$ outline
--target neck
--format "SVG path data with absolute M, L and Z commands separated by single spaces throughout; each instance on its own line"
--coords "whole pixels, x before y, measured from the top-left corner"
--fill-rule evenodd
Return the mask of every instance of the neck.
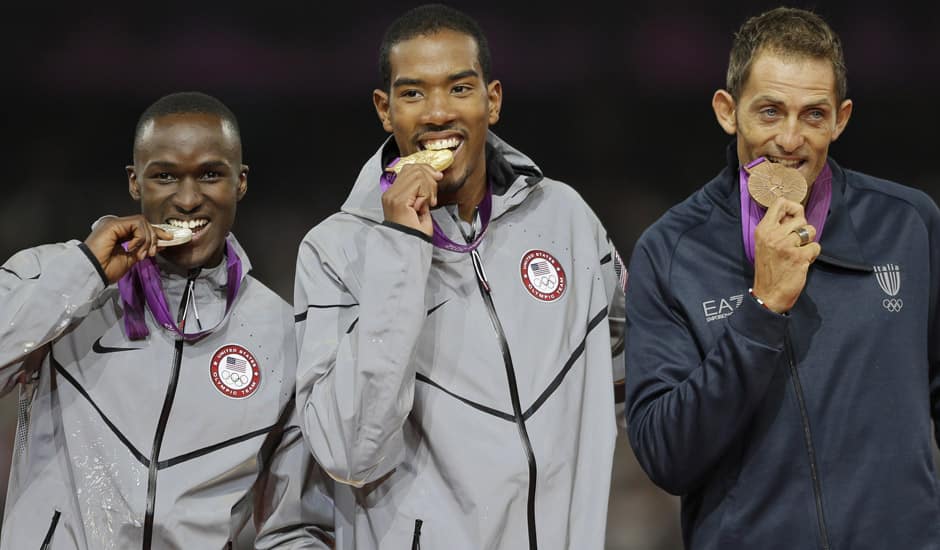
M 458 213 L 461 219 L 467 222 L 472 222 L 477 208 L 485 195 L 486 189 L 486 174 L 484 173 L 471 181 L 468 179 L 467 183 L 458 190 L 453 201 L 458 207 Z

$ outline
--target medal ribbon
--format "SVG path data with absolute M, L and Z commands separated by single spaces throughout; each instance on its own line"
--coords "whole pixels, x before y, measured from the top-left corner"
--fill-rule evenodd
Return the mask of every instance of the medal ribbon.
M 765 157 L 760 157 L 740 169 L 739 179 L 742 233 L 744 246 L 749 262 L 754 264 L 754 232 L 767 210 L 760 206 L 750 195 L 748 191 L 748 183 L 749 175 L 747 170 L 760 163 L 766 161 Z M 831 184 L 832 176 L 831 169 L 827 162 L 810 190 L 809 199 L 805 208 L 805 215 L 808 223 L 816 229 L 815 241 L 818 242 L 821 238 L 831 202 L 832 190 Z
M 492 211 L 492 197 L 491 186 L 488 184 L 483 198 L 479 206 L 479 213 L 482 227 L 476 237 L 469 244 L 461 244 L 453 241 L 447 237 L 436 221 L 432 218 L 433 229 L 432 244 L 437 247 L 456 252 L 469 253 L 478 247 L 483 238 L 489 223 Z M 397 175 L 393 172 L 383 171 L 380 181 L 380 187 L 384 193 L 395 181 Z M 393 166 L 398 162 L 399 158 L 395 158 L 388 166 Z
M 214 329 L 207 330 L 196 333 L 184 333 L 181 327 L 175 323 L 169 311 L 158 267 L 153 259 L 149 257 L 136 263 L 125 276 L 117 282 L 124 308 L 124 324 L 127 337 L 132 340 L 142 339 L 150 334 L 144 318 L 144 307 L 146 303 L 156 321 L 165 328 L 173 331 L 187 341 L 197 340 Z M 225 315 L 229 312 L 239 289 L 242 272 L 241 262 L 233 246 L 226 239 L 226 251 L 228 276 Z

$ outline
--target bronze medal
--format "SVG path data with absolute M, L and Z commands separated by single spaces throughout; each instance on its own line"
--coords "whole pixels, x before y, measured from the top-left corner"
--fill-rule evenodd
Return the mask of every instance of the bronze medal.
M 798 170 L 765 160 L 749 169 L 748 190 L 751 197 L 764 208 L 768 208 L 779 196 L 795 202 L 802 203 L 807 194 L 808 186 L 805 180 Z
M 432 150 L 426 149 L 402 158 L 393 166 L 387 168 L 384 170 L 398 174 L 405 165 L 412 164 L 427 164 L 438 171 L 442 171 L 451 165 L 454 159 L 453 152 L 448 149 Z

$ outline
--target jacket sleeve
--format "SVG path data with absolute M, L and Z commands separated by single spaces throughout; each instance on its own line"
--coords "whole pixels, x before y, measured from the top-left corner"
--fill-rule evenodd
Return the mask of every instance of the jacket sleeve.
M 624 367 L 623 356 L 624 352 L 625 296 L 628 274 L 627 267 L 623 262 L 615 246 L 608 238 L 604 249 L 606 253 L 601 259 L 605 283 L 609 297 L 608 314 L 611 342 L 611 351 L 613 359 L 613 379 L 615 386 L 620 386 L 622 393 L 622 386 L 624 382 Z M 616 401 L 620 403 L 624 400 L 620 398 Z
M 929 382 L 931 405 L 931 412 L 934 425 L 936 445 L 940 446 L 940 211 L 932 200 L 927 197 L 928 211 L 924 217 L 928 232 L 930 271 L 930 293 L 928 307 L 928 337 Z
M 301 246 L 298 257 L 294 298 L 299 355 L 297 375 L 297 395 L 304 435 L 319 463 L 337 481 L 358 487 L 382 477 L 397 467 L 404 457 L 403 425 L 413 405 L 415 370 L 412 359 L 415 343 L 425 319 L 425 288 L 430 270 L 432 246 L 427 238 L 387 225 L 377 225 L 352 237 L 361 240 L 361 257 L 352 262 L 346 255 L 359 255 L 360 251 L 339 252 L 332 257 L 317 244 L 320 238 L 326 246 L 336 241 L 336 235 L 314 229 Z M 350 288 L 362 289 L 355 296 Z
M 785 343 L 787 317 L 767 310 L 749 296 L 728 320 L 725 329 L 708 347 L 694 337 L 688 319 L 672 294 L 669 276 L 669 252 L 664 245 L 657 252 L 641 238 L 630 262 L 630 283 L 626 295 L 626 380 L 628 432 L 631 444 L 640 464 L 655 483 L 670 493 L 682 495 L 695 489 L 742 434 L 763 397 L 776 370 L 786 358 Z
M 106 286 L 96 260 L 82 249 L 80 243 L 73 241 L 68 243 L 47 245 L 18 252 L 0 267 L 0 394 L 5 394 L 20 380 L 26 356 L 60 336 L 72 323 L 88 314 L 95 299 Z
M 262 475 L 259 489 L 256 493 L 254 512 L 256 531 L 255 549 L 259 550 L 278 549 L 292 550 L 333 548 L 333 520 L 332 481 L 318 466 L 305 445 L 299 426 L 293 420 L 284 430 L 269 465 Z

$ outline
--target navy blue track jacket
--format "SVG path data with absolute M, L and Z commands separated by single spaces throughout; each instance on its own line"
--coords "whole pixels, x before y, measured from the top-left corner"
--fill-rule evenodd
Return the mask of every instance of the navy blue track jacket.
M 688 199 L 671 209 L 642 235 L 632 256 L 627 301 L 626 379 L 628 435 L 640 463 L 655 483 L 682 498 L 682 532 L 687 549 L 917 549 L 940 548 L 940 495 L 933 459 L 932 419 L 940 418 L 940 336 L 937 329 L 940 283 L 940 212 L 932 200 L 920 191 L 844 169 L 829 159 L 833 173 L 831 206 L 821 239 L 822 254 L 810 268 L 806 287 L 788 316 L 765 309 L 748 295 L 754 273 L 743 248 L 736 153 L 731 148 L 728 167 Z

